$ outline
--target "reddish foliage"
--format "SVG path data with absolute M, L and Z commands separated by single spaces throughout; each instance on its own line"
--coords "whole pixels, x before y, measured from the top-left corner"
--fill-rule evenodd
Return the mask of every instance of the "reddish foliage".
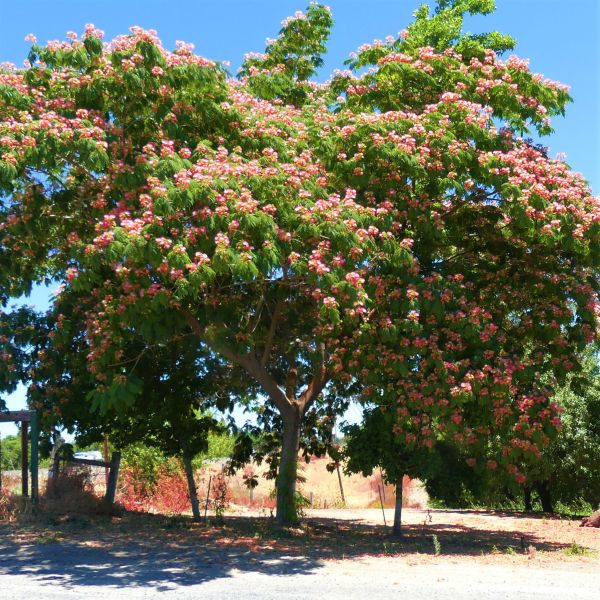
M 187 483 L 184 473 L 180 470 L 164 467 L 159 469 L 155 483 L 151 484 L 145 479 L 141 470 L 133 468 L 125 468 L 122 472 L 118 499 L 126 510 L 137 511 L 167 513 L 181 513 L 189 510 L 190 504 Z
M 157 481 L 156 491 L 152 499 L 153 506 L 158 512 L 173 513 L 179 513 L 190 510 L 190 502 L 187 482 L 184 474 L 180 471 L 175 472 L 166 470 L 160 472 Z
M 129 511 L 147 511 L 149 503 L 150 491 L 145 480 L 143 479 L 141 470 L 130 467 L 126 467 L 121 470 L 120 477 L 120 483 L 118 493 L 118 500 L 123 507 Z

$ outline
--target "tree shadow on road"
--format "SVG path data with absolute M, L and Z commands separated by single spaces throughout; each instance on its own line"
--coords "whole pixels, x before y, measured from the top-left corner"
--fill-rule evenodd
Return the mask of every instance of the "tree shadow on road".
M 320 566 L 320 561 L 312 557 L 282 555 L 277 552 L 256 552 L 248 546 L 215 544 L 210 546 L 200 545 L 196 539 L 187 544 L 168 541 L 161 543 L 151 543 L 146 539 L 138 541 L 113 541 L 109 544 L 97 545 L 72 541 L 25 544 L 0 543 L 0 574 L 26 575 L 40 582 L 59 584 L 65 588 L 85 586 L 130 587 L 149 587 L 159 591 L 200 584 L 211 580 L 230 577 L 237 571 L 247 571 L 276 576 L 285 576 L 311 573 Z

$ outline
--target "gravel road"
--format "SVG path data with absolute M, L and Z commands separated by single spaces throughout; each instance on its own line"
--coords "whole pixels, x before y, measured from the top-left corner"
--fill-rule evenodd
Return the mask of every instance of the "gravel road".
M 417 600 L 596 600 L 600 597 L 600 574 L 575 563 L 552 565 L 518 564 L 482 564 L 473 560 L 433 557 L 425 564 L 402 557 L 367 557 L 330 561 L 313 560 L 309 557 L 257 554 L 244 550 L 179 545 L 176 549 L 153 547 L 127 542 L 107 549 L 70 543 L 18 544 L 0 540 L 0 599 L 5 600 L 36 598 L 47 600 L 68 600 L 72 598 L 149 599 L 190 599 L 283 600 L 300 599 L 363 600 L 372 596 L 376 598 L 401 597 Z

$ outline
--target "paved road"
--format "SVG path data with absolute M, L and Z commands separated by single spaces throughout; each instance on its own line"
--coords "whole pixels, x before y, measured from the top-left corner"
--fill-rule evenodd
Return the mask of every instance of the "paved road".
M 0 599 L 5 600 L 21 600 L 25 598 L 57 600 L 108 598 L 112 600 L 171 599 L 184 600 L 195 598 L 206 600 L 282 600 L 322 598 L 328 600 L 364 600 L 370 598 L 402 597 L 412 600 L 593 600 L 600 599 L 600 575 L 575 563 L 566 563 L 545 567 L 531 563 L 509 564 L 484 564 L 438 556 L 433 562 L 414 564 L 402 557 L 369 557 L 326 562 L 305 557 L 257 554 L 237 548 L 230 549 L 180 545 L 175 548 L 150 547 L 131 543 L 114 546 L 109 550 L 66 543 L 56 543 L 20 546 L 0 541 Z

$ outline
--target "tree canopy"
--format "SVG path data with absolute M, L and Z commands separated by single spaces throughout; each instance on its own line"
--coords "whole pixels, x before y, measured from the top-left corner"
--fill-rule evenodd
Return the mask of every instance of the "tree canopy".
M 183 42 L 172 52 L 163 48 L 155 32 L 136 28 L 104 45 L 101 31 L 90 24 L 81 39 L 32 46 L 29 67 L 0 73 L 0 188 L 3 194 L 0 230 L 1 298 L 26 293 L 36 281 L 61 280 L 60 301 L 81 312 L 87 367 L 95 382 L 92 400 L 99 406 L 123 403 L 142 388 L 128 356 L 132 335 L 151 345 L 192 333 L 199 346 L 245 371 L 280 415 L 283 432 L 278 478 L 278 519 L 285 524 L 295 520 L 294 489 L 301 424 L 317 401 L 357 390 L 397 415 L 393 431 L 409 444 L 431 445 L 441 435 L 471 446 L 498 438 L 489 466 L 503 465 L 518 481 L 524 476 L 519 462 L 547 443 L 559 420 L 543 372 L 559 381 L 578 366 L 578 352 L 595 338 L 597 328 L 598 204 L 582 176 L 523 136 L 552 133 L 550 117 L 562 114 L 569 99 L 566 87 L 529 71 L 527 60 L 500 57 L 513 42 L 499 33 L 462 34 L 463 15 L 491 12 L 494 0 L 441 0 L 433 14 L 423 6 L 400 37 L 365 45 L 325 85 L 309 80 L 320 65 L 332 22 L 327 7 L 315 4 L 285 21 L 278 37 L 261 55 L 248 55 L 238 79 L 230 78 L 220 64 L 197 55 Z M 66 350 L 69 313 L 58 313 L 52 344 Z M 10 371 L 15 355 L 5 335 L 3 355 Z

